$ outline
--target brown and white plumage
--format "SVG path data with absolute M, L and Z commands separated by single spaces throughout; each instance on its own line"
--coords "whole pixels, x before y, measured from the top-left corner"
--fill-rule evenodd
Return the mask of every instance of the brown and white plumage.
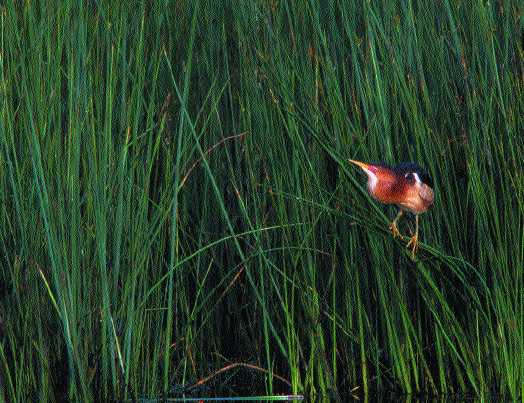
M 406 247 L 413 243 L 412 256 L 413 260 L 415 252 L 418 248 L 418 215 L 426 211 L 433 203 L 434 199 L 433 180 L 418 164 L 411 162 L 405 162 L 393 167 L 381 162 L 367 164 L 353 160 L 348 160 L 361 167 L 368 177 L 367 187 L 369 192 L 374 199 L 382 203 L 387 203 L 396 204 L 399 208 L 399 212 L 389 228 L 393 231 L 393 237 L 398 235 L 402 238 L 397 228 L 396 223 L 404 211 L 409 211 L 415 214 L 416 226 L 415 235 L 411 237 Z

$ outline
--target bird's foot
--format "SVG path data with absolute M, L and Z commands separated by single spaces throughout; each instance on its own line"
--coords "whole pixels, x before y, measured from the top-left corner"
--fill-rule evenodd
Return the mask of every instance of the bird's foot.
M 406 248 L 408 248 L 413 242 L 413 246 L 411 256 L 412 260 L 414 260 L 415 254 L 415 253 L 418 249 L 418 233 L 415 234 L 415 235 L 411 237 L 409 241 L 406 245 Z
M 402 235 L 399 232 L 397 228 L 396 223 L 397 222 L 393 221 L 389 228 L 393 233 L 393 237 L 394 239 L 397 234 L 401 239 L 403 239 Z

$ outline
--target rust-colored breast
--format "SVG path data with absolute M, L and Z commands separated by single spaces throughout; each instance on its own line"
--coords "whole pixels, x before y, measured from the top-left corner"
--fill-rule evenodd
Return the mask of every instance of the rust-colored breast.
M 373 198 L 382 203 L 391 203 L 396 204 L 404 210 L 418 214 L 426 211 L 428 207 L 432 205 L 434 200 L 434 192 L 432 188 L 425 183 L 421 181 L 419 177 L 409 173 L 399 176 L 388 170 L 382 169 L 377 172 L 377 180 L 372 182 L 368 182 L 368 188 Z
M 372 183 L 368 182 L 368 189 L 373 198 L 378 201 L 382 203 L 398 203 L 399 199 L 399 195 L 402 191 L 401 187 L 401 183 L 398 181 L 396 176 L 388 170 L 380 170 L 377 174 L 378 179 L 376 183 Z

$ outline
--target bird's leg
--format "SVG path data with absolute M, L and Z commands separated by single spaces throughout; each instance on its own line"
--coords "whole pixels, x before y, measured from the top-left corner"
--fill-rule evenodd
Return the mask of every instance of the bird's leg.
M 419 216 L 417 213 L 415 216 L 416 226 L 416 228 L 415 235 L 411 237 L 409 241 L 406 246 L 406 248 L 409 247 L 410 244 L 413 243 L 413 247 L 411 257 L 414 261 L 415 251 L 418 250 L 418 220 Z
M 402 240 L 403 238 L 399 232 L 396 225 L 396 221 L 400 218 L 403 212 L 401 211 L 403 210 L 399 210 L 399 212 L 395 219 L 393 221 L 389 228 L 389 229 L 393 231 L 393 237 L 394 239 L 397 234 Z

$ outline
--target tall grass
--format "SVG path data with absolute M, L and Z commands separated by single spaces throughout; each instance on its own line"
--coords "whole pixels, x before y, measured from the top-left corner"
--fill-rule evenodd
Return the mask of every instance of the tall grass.
M 169 396 L 231 362 L 254 364 L 269 371 L 256 373 L 267 393 L 365 393 L 388 390 L 409 393 L 452 393 L 499 394 L 522 400 L 524 383 L 523 284 L 524 250 L 523 167 L 523 5 L 512 2 L 322 2 L 200 2 L 8 2 L 1 7 L 1 144 L 0 399 L 8 401 L 119 398 Z M 346 158 L 393 163 L 416 161 L 427 169 L 435 180 L 436 203 L 420 220 L 421 244 L 414 262 L 400 239 L 393 239 L 386 228 L 396 211 L 373 202 L 365 191 L 365 178 Z M 406 235 L 413 229 L 413 221 L 403 217 L 399 230 Z M 225 384 L 209 394 L 237 394 Z M 293 383 L 291 389 L 270 374 L 280 375 Z

